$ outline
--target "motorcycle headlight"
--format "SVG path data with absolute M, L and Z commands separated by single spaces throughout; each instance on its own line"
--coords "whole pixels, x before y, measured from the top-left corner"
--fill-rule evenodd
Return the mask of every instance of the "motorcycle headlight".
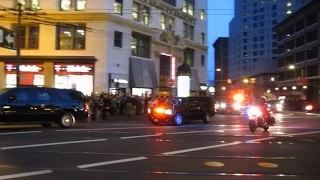
M 258 116 L 262 115 L 262 113 L 260 109 L 256 107 L 252 107 L 248 109 L 247 114 L 250 116 Z
M 222 108 L 226 108 L 227 104 L 226 106 L 226 103 L 221 103 L 220 106 Z

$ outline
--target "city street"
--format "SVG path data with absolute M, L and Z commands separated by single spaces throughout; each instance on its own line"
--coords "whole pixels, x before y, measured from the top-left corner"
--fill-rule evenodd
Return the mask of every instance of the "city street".
M 260 129 L 253 133 L 248 129 L 246 118 L 235 115 L 216 115 L 208 125 L 201 122 L 193 122 L 177 127 L 170 125 L 152 125 L 144 117 L 122 118 L 118 117 L 107 121 L 77 123 L 72 129 L 61 129 L 57 127 L 45 128 L 37 125 L 27 126 L 0 126 L 0 180 L 7 179 L 40 180 L 58 180 L 71 179 L 86 180 L 90 179 L 95 180 L 123 179 L 138 180 L 161 180 L 178 179 L 191 180 L 200 179 L 204 180 L 223 179 L 319 179 L 320 155 L 319 151 L 320 145 L 320 115 L 310 113 L 294 112 L 286 112 L 276 115 L 276 126 L 270 128 L 268 133 Z

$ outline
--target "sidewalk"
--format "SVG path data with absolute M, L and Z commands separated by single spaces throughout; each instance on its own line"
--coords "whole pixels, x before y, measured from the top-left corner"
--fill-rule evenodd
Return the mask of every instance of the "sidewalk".
M 143 121 L 147 119 L 147 116 L 145 115 L 128 116 L 123 116 L 119 115 L 120 116 L 112 116 L 107 118 L 107 120 L 90 120 L 92 121 L 85 120 L 77 121 L 77 123 L 93 122 L 97 122 L 110 121 L 125 120 L 132 121 Z

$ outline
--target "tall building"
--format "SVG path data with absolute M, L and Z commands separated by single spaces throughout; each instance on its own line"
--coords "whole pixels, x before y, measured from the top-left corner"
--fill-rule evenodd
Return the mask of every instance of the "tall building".
M 313 103 L 314 103 L 318 109 L 320 105 L 319 91 L 320 87 L 320 45 L 319 47 L 320 41 L 319 37 L 320 33 L 320 1 L 314 0 L 278 24 L 274 28 L 278 35 L 278 46 L 279 54 L 277 57 L 279 73 L 277 87 L 273 91 L 282 96 L 286 96 L 286 99 L 290 99 L 295 101 L 298 99 L 303 99 Z
M 228 68 L 229 70 L 228 63 L 228 38 L 226 37 L 220 37 L 214 42 L 213 46 L 215 50 L 215 55 L 214 53 L 215 61 L 215 80 L 216 96 L 221 97 L 223 93 L 226 89 L 228 74 Z
M 246 78 L 251 78 L 253 84 L 249 86 L 255 87 L 255 91 L 266 91 L 264 84 L 272 83 L 269 81 L 276 75 L 277 69 L 276 61 L 277 49 L 277 36 L 275 32 L 273 32 L 272 27 L 304 5 L 305 5 L 308 0 L 235 0 L 235 15 L 229 25 L 229 76 L 238 86 L 242 86 L 243 84 L 242 80 Z M 259 92 L 260 94 L 264 92 Z
M 176 94 L 176 68 L 185 61 L 192 69 L 191 85 L 191 93 L 196 94 L 200 92 L 200 83 L 206 83 L 207 49 L 206 41 L 207 20 L 206 13 L 207 5 L 206 1 L 184 0 L 112 0 L 108 1 L 102 0 L 54 0 L 50 1 L 44 0 L 8 0 L 0 3 L 2 8 L 0 21 L 1 25 L 8 29 L 17 30 L 17 12 L 11 9 L 17 7 L 18 2 L 22 2 L 21 60 L 21 84 L 65 88 L 75 88 L 88 94 L 95 92 L 125 93 L 129 92 L 138 95 L 146 93 Z M 16 51 L 0 48 L 0 88 L 16 86 Z

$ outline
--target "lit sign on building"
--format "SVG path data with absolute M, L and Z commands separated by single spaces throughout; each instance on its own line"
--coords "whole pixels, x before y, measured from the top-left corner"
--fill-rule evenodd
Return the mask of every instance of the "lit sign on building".
M 20 65 L 19 68 L 21 72 L 40 72 L 42 69 L 43 68 L 36 65 Z M 6 70 L 9 71 L 15 71 L 16 69 L 16 65 L 14 64 L 6 64 Z
M 93 75 L 94 67 L 94 65 L 92 64 L 76 64 L 56 63 L 54 66 L 55 74 L 59 74 L 60 75 L 65 74 L 63 75 L 72 74 L 91 75 Z
M 89 72 L 93 70 L 93 68 L 91 67 L 89 67 L 85 65 L 68 65 L 64 66 L 60 65 L 55 65 L 55 71 L 60 71 L 75 72 Z
M 117 83 L 127 84 L 129 82 L 127 80 L 123 79 L 113 79 L 114 82 Z
M 190 77 L 188 76 L 178 76 L 177 83 L 178 83 L 177 86 L 177 93 L 178 97 L 188 97 L 190 94 Z

